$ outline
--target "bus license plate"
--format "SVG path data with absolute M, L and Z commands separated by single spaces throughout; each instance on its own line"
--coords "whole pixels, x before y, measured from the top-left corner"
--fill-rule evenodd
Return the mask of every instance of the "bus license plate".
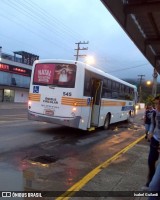
M 45 114 L 48 115 L 53 116 L 54 115 L 54 111 L 49 109 L 47 109 L 46 111 L 45 109 Z

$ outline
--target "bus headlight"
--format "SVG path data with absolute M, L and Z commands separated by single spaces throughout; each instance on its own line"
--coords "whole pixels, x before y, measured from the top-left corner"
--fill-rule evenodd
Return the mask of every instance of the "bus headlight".
M 136 105 L 135 108 L 137 111 L 139 109 L 139 105 Z

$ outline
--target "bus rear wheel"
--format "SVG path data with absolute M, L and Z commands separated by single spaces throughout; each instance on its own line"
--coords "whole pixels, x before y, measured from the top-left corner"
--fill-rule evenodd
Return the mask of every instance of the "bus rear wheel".
M 110 121 L 110 115 L 108 113 L 107 116 L 106 116 L 103 128 L 105 130 L 109 129 Z
M 132 118 L 132 113 L 133 112 L 129 111 L 127 121 L 129 124 L 132 120 L 131 121 Z

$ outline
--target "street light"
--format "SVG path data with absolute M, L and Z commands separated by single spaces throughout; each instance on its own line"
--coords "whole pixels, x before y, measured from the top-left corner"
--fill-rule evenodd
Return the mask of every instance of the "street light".
M 92 65 L 90 64 L 95 64 L 95 60 L 93 56 L 86 56 L 85 62 L 87 62 L 85 63 Z
M 149 80 L 145 83 L 149 86 L 150 86 L 152 82 Z

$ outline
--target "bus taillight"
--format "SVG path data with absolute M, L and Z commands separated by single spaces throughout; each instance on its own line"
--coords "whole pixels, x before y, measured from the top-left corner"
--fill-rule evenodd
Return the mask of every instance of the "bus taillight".
M 73 106 L 72 111 L 76 111 L 77 109 L 78 108 L 74 107 Z
M 28 101 L 28 106 L 30 110 L 31 107 L 31 103 L 32 105 L 31 101 Z

